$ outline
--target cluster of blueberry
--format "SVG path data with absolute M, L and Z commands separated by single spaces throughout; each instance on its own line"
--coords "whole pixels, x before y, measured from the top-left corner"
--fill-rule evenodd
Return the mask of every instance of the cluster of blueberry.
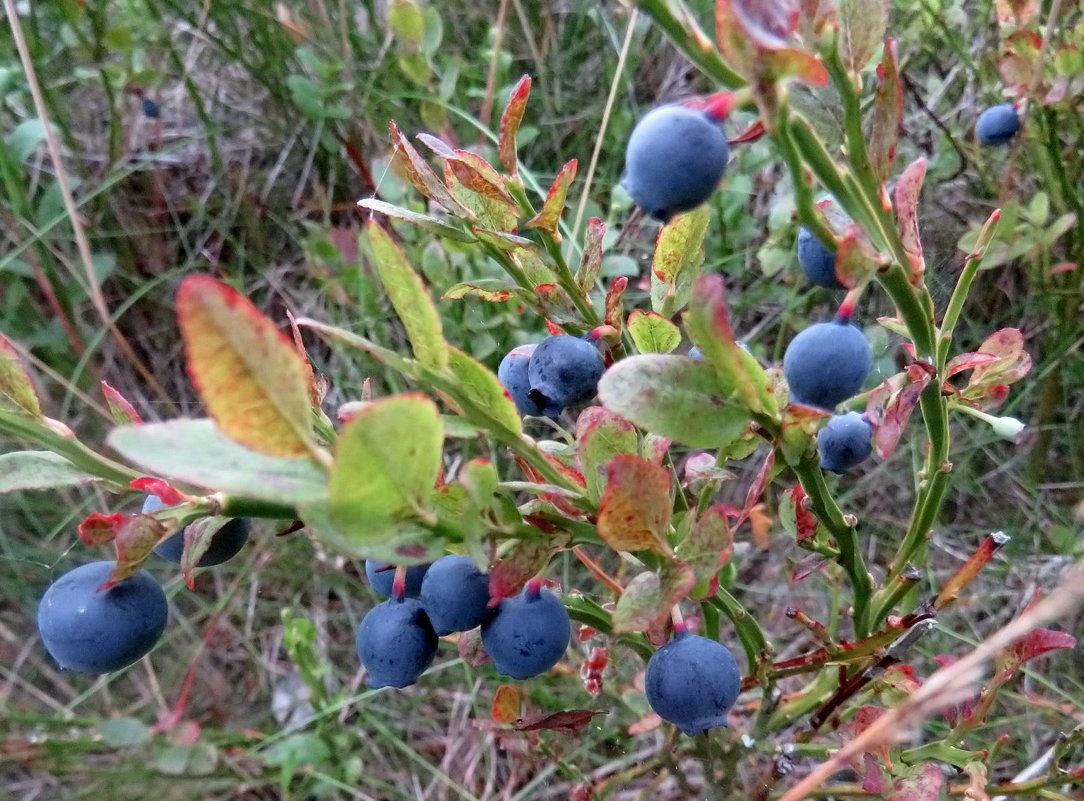
M 498 377 L 523 415 L 556 417 L 567 407 L 590 399 L 595 393 L 604 369 L 603 359 L 596 346 L 589 340 L 562 334 L 552 336 L 540 343 L 519 346 L 510 351 L 502 360 L 498 369 Z
M 409 567 L 397 581 L 395 570 L 384 562 L 366 561 L 366 573 L 375 591 L 389 598 L 371 609 L 362 620 L 356 635 L 357 654 L 368 671 L 370 687 L 404 687 L 414 684 L 434 660 L 440 636 L 481 627 L 481 641 L 499 673 L 515 679 L 529 679 L 550 670 L 562 657 L 570 643 L 570 616 L 557 596 L 541 586 L 540 579 L 530 580 L 521 594 L 490 605 L 489 576 L 479 570 L 469 557 L 450 554 L 431 564 Z
M 115 567 L 113 561 L 99 561 L 80 566 L 64 574 L 48 588 L 39 605 L 37 616 L 38 628 L 47 651 L 63 669 L 89 674 L 101 674 L 120 670 L 148 654 L 163 634 L 167 620 L 168 605 L 161 585 L 147 572 L 142 570 L 112 586 L 106 587 Z M 197 566 L 204 567 L 218 565 L 238 554 L 247 541 L 252 525 L 248 519 L 232 519 L 216 532 Z M 184 545 L 184 529 L 157 544 L 154 550 L 156 556 L 180 564 Z M 147 514 L 165 507 L 156 495 L 149 495 L 141 510 Z

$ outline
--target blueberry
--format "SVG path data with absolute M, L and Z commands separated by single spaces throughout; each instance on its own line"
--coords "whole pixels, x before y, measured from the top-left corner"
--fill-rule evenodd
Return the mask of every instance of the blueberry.
M 827 246 L 808 228 L 800 226 L 797 242 L 797 257 L 799 265 L 809 280 L 816 285 L 831 289 L 846 289 L 838 280 L 835 269 L 836 253 L 834 249 Z
M 234 557 L 242 550 L 248 539 L 251 529 L 251 521 L 246 518 L 234 518 L 227 523 L 215 533 L 208 548 L 201 557 L 196 566 L 203 568 L 219 565 Z M 154 549 L 154 553 L 164 559 L 179 564 L 182 560 L 184 545 L 184 528 L 159 543 Z M 145 499 L 142 510 L 145 515 L 166 507 L 157 495 L 151 494 Z
M 482 643 L 499 673 L 515 679 L 529 679 L 546 672 L 560 661 L 570 643 L 570 619 L 567 611 L 557 596 L 545 589 L 533 589 L 529 586 L 520 595 L 502 600 L 493 615 L 481 624 Z
M 437 560 L 425 575 L 421 585 L 420 600 L 437 634 L 441 636 L 454 632 L 462 632 L 478 627 L 489 614 L 489 576 L 480 571 L 470 558 L 462 555 L 449 555 Z
M 726 136 L 720 125 L 705 113 L 679 105 L 665 105 L 652 110 L 637 123 L 627 145 L 625 171 L 621 183 L 636 203 L 653 218 L 665 222 L 676 214 L 694 209 L 706 202 L 716 190 L 726 170 L 729 152 Z
M 501 361 L 498 368 L 498 378 L 513 400 L 520 414 L 531 416 L 542 416 L 549 411 L 553 412 L 550 416 L 557 417 L 562 409 L 544 410 L 529 396 L 530 384 L 528 377 L 528 366 L 532 355 L 536 348 L 535 343 L 516 347 L 509 351 Z
M 841 475 L 866 459 L 872 451 L 872 427 L 863 414 L 856 412 L 849 412 L 842 415 L 833 415 L 818 434 L 817 438 L 821 468 Z
M 365 616 L 357 629 L 356 648 L 360 660 L 369 672 L 369 686 L 373 688 L 389 687 L 402 688 L 414 684 L 422 673 L 431 665 L 437 649 L 438 639 L 429 619 L 418 600 L 411 598 L 393 598 L 374 606 Z
M 167 621 L 167 600 L 158 582 L 148 572 L 140 571 L 106 590 L 99 591 L 99 587 L 109 579 L 116 564 L 111 561 L 99 561 L 80 566 L 63 575 L 47 589 L 38 607 L 37 624 L 46 649 L 63 669 L 89 674 L 109 673 L 133 664 L 149 652 L 161 637 Z
M 645 689 L 651 709 L 665 720 L 675 724 L 687 735 L 694 735 L 712 728 L 727 725 L 727 714 L 735 702 L 740 691 L 740 672 L 733 656 L 727 648 L 714 640 L 682 631 L 677 633 L 672 641 L 654 653 L 648 663 L 645 676 Z
M 1000 104 L 991 107 L 982 112 L 978 118 L 976 125 L 976 133 L 980 143 L 988 145 L 1003 145 L 1012 140 L 1019 130 L 1020 122 L 1016 108 L 1011 104 Z
M 791 401 L 828 410 L 861 391 L 872 365 L 872 352 L 868 341 L 863 332 L 851 323 L 841 320 L 814 324 L 802 331 L 791 342 L 784 353 L 784 373 L 790 389 Z
M 693 346 L 688 353 L 688 357 L 699 361 L 703 361 L 705 357 L 704 356 L 702 350 L 697 346 Z
M 153 100 L 145 96 L 141 98 L 141 107 L 145 116 L 150 119 L 158 119 L 160 116 L 160 112 L 158 104 Z
M 596 393 L 599 380 L 604 370 L 604 364 L 602 356 L 593 344 L 577 337 L 566 335 L 557 335 L 546 339 L 536 347 L 528 366 L 528 376 L 530 383 L 529 397 L 548 414 L 555 408 L 562 408 L 590 399 Z
M 386 598 L 392 595 L 392 588 L 395 572 L 395 568 L 386 562 L 374 560 L 366 560 L 365 565 L 366 575 L 374 591 L 379 595 Z M 406 574 L 405 595 L 409 598 L 416 598 L 420 595 L 423 578 L 430 567 L 429 563 L 407 567 Z

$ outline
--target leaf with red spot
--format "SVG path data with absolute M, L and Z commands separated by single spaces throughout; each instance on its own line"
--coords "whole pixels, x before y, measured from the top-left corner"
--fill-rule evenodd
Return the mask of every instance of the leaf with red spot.
M 1000 360 L 996 354 L 988 353 L 971 352 L 958 355 L 949 360 L 945 368 L 945 377 L 948 378 L 965 371 L 990 365 Z
M 828 85 L 829 75 L 824 64 L 816 54 L 797 48 L 782 48 L 765 53 L 761 56 L 765 63 L 764 74 L 775 79 L 794 78 L 810 86 L 822 87 Z
M 462 185 L 486 198 L 507 203 L 514 207 L 514 202 L 505 185 L 504 178 L 481 156 L 468 150 L 458 149 L 455 153 L 455 158 L 446 160 L 446 164 Z
M 84 544 L 94 547 L 103 545 L 113 541 L 120 526 L 126 520 L 126 515 L 121 513 L 107 514 L 92 512 L 78 525 L 78 533 L 81 540 Z
M 563 165 L 550 187 L 542 208 L 536 215 L 523 224 L 523 228 L 538 228 L 548 232 L 560 241 L 560 236 L 558 230 L 562 213 L 564 209 L 568 191 L 576 176 L 578 163 L 576 159 L 572 159 Z
M 583 473 L 589 496 L 596 503 L 602 496 L 606 485 L 609 461 L 619 454 L 637 453 L 638 439 L 635 427 L 631 422 L 604 407 L 586 408 L 577 418 L 576 455 Z
M 667 316 L 681 309 L 689 302 L 693 284 L 702 271 L 705 257 L 705 242 L 710 214 L 709 208 L 705 205 L 695 210 L 676 216 L 660 229 L 656 242 L 651 279 L 651 301 L 653 310 Z
M 119 425 L 140 424 L 143 420 L 134 407 L 120 392 L 103 380 L 99 383 L 114 422 Z
M 732 138 L 728 139 L 728 144 L 733 145 L 753 142 L 758 140 L 767 134 L 763 121 L 758 119 L 751 124 L 743 131 Z
M 925 177 L 927 165 L 925 158 L 919 158 L 908 166 L 902 173 L 897 181 L 894 192 L 897 221 L 901 240 L 909 262 L 913 282 L 919 280 L 925 270 L 925 265 L 921 237 L 918 224 L 918 200 Z
M 844 63 L 852 72 L 859 72 L 866 66 L 884 37 L 888 24 L 891 0 L 838 0 L 838 16 L 840 27 L 840 48 Z
M 476 628 L 459 634 L 457 640 L 457 647 L 459 655 L 464 663 L 472 667 L 480 667 L 491 660 L 481 641 L 480 629 Z
M 116 564 L 109 579 L 102 585 L 101 589 L 106 589 L 138 572 L 153 550 L 169 530 L 166 526 L 149 515 L 130 515 L 117 527 L 114 542 L 116 553 Z
M 874 247 L 867 234 L 864 227 L 856 223 L 849 223 L 837 243 L 836 264 L 836 277 L 846 288 L 854 288 L 868 283 L 879 269 L 889 263 L 889 258 Z
M 16 348 L 6 336 L 0 334 L 0 407 L 7 406 L 40 420 L 43 416 L 38 399 L 29 375 L 22 363 Z
M 491 706 L 491 717 L 494 722 L 505 724 L 511 724 L 520 719 L 521 699 L 519 690 L 516 686 L 508 684 L 502 684 L 497 687 Z
M 1073 649 L 1076 645 L 1076 638 L 1067 632 L 1040 628 L 1031 631 L 1007 649 L 998 655 L 996 662 L 997 669 L 1006 680 L 1022 667 L 1024 663 L 1053 651 Z
M 695 585 L 696 577 L 692 568 L 680 560 L 668 558 L 658 572 L 645 572 L 634 577 L 628 584 L 617 602 L 612 620 L 614 633 L 643 632 L 666 621 L 669 617 L 671 608 L 687 597 Z
M 389 131 L 394 150 L 394 163 L 398 165 L 406 178 L 422 195 L 444 207 L 446 211 L 454 216 L 472 219 L 475 215 L 459 202 L 440 179 L 429 164 L 425 161 L 392 119 L 389 123 Z
M 977 350 L 978 354 L 990 354 L 996 357 L 996 361 L 975 367 L 967 387 L 968 390 L 1000 384 L 1012 384 L 1027 375 L 1032 365 L 1032 359 L 1024 349 L 1024 340 L 1022 332 L 1015 328 L 1005 328 L 997 331 L 988 337 Z
M 441 300 L 455 300 L 467 297 L 475 297 L 488 302 L 501 302 L 512 300 L 522 304 L 528 303 L 533 305 L 536 299 L 533 293 L 519 286 L 506 284 L 499 279 L 479 279 L 472 281 L 455 284 L 443 293 Z
M 499 124 L 498 154 L 501 162 L 511 175 L 518 177 L 518 163 L 516 135 L 521 124 L 533 81 L 529 75 L 523 75 L 513 88 L 508 101 L 502 113 Z
M 806 493 L 801 484 L 795 484 L 792 488 L 786 491 L 783 496 L 779 512 L 780 519 L 785 528 L 796 536 L 799 543 L 812 538 L 817 534 L 818 521 L 813 511 L 805 506 Z
M 536 297 L 547 319 L 558 324 L 578 323 L 582 322 L 582 316 L 564 288 L 556 284 L 547 283 L 537 285 L 535 289 Z
M 157 496 L 165 506 L 175 506 L 185 501 L 189 496 L 179 491 L 166 480 L 153 477 L 140 477 L 130 482 L 129 486 L 134 489 L 149 493 Z
M 875 449 L 882 459 L 886 459 L 896 448 L 911 415 L 918 403 L 922 393 L 933 377 L 929 367 L 923 363 L 913 363 L 903 373 L 890 377 L 870 393 L 865 414 L 873 429 L 873 441 Z
M 628 284 L 628 278 L 624 276 L 619 276 L 612 281 L 605 300 L 605 311 L 604 322 L 620 331 L 623 329 L 624 321 L 622 296 Z
M 607 231 L 607 226 L 602 220 L 596 217 L 588 218 L 583 247 L 583 252 L 580 264 L 575 277 L 577 284 L 586 297 L 594 287 L 601 272 L 603 256 L 603 240 Z
M 757 504 L 763 494 L 766 487 L 772 476 L 775 463 L 775 456 L 776 452 L 774 448 L 769 448 L 765 458 L 753 479 L 747 492 L 743 508 L 737 526 L 748 519 L 752 510 Z
M 945 777 L 939 765 L 933 762 L 924 762 L 907 769 L 904 774 L 894 782 L 889 794 L 885 797 L 886 801 L 937 801 L 941 798 Z
M 672 515 L 672 504 L 670 474 L 665 468 L 633 454 L 619 454 L 609 461 L 608 481 L 600 502 L 597 523 L 598 535 L 611 547 L 619 551 L 649 550 L 665 554 L 671 553 L 666 539 Z
M 529 579 L 541 573 L 554 555 L 568 546 L 570 539 L 565 533 L 556 533 L 546 536 L 540 536 L 517 541 L 507 553 L 495 562 L 489 571 L 490 607 L 496 606 L 501 599 L 517 595 Z
M 580 734 L 595 716 L 607 714 L 605 710 L 578 709 L 574 710 L 567 710 L 519 721 L 515 726 L 517 731 L 526 731 L 549 730 L 572 735 Z
M 701 585 L 713 579 L 730 560 L 732 554 L 733 538 L 726 507 L 720 503 L 710 507 L 693 522 L 688 533 L 676 549 L 677 556 L 692 569 L 696 585 Z
M 895 39 L 888 37 L 884 40 L 882 61 L 877 70 L 878 81 L 875 92 L 869 132 L 867 137 L 870 162 L 878 181 L 884 182 L 890 173 L 896 149 L 899 129 L 903 119 L 903 89 L 898 68 L 898 47 Z

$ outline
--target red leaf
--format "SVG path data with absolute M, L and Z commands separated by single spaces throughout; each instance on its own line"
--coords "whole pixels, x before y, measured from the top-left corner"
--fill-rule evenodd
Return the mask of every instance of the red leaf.
M 523 228 L 539 228 L 548 232 L 560 241 L 558 230 L 561 216 L 564 210 L 568 190 L 576 176 L 578 163 L 576 159 L 572 159 L 563 165 L 552 183 L 542 208 L 536 215 L 523 224 Z
M 521 699 L 518 688 L 514 685 L 502 684 L 497 687 L 491 707 L 491 717 L 496 723 L 509 724 L 514 723 L 520 719 Z
M 117 390 L 103 380 L 99 383 L 114 421 L 119 425 L 136 424 L 144 423 L 142 419 L 131 403 Z
M 457 179 L 467 188 L 485 197 L 508 204 L 515 210 L 515 205 L 505 185 L 504 180 L 484 158 L 468 150 L 459 149 L 455 151 L 456 158 L 445 162 Z
M 874 431 L 874 446 L 879 456 L 884 460 L 895 450 L 911 415 L 919 401 L 921 394 L 932 378 L 929 365 L 917 362 L 910 365 L 904 373 L 892 376 L 871 392 L 867 405 L 866 416 Z
M 1024 340 L 1022 332 L 1015 328 L 1005 328 L 997 331 L 986 339 L 979 348 L 978 353 L 996 356 L 996 361 L 975 367 L 968 384 L 968 389 L 999 384 L 1012 384 L 1022 378 L 1030 371 L 1032 364 L 1031 356 L 1024 350 Z
M 600 502 L 597 526 L 598 535 L 614 549 L 620 551 L 650 550 L 665 554 L 671 553 L 666 538 L 672 514 L 670 475 L 666 468 L 633 454 L 619 454 L 609 462 L 607 486 Z
M 517 541 L 506 555 L 497 560 L 489 572 L 490 599 L 489 607 L 495 607 L 503 598 L 515 596 L 520 592 L 527 581 L 540 573 L 546 566 L 555 553 L 567 546 L 569 539 L 566 535 L 560 534 L 548 537 L 542 536 Z
M 141 477 L 129 482 L 131 488 L 152 494 L 157 496 L 165 506 L 175 506 L 183 502 L 190 497 L 180 492 L 165 480 L 152 477 Z
M 938 801 L 941 797 L 942 790 L 944 783 L 944 775 L 936 763 L 930 762 L 925 762 L 909 768 L 904 776 L 900 778 L 894 783 L 886 801 Z
M 628 284 L 628 278 L 624 276 L 619 276 L 612 281 L 605 300 L 605 315 L 604 322 L 620 331 L 623 327 L 623 310 L 622 295 Z
M 872 167 L 879 181 L 884 182 L 890 172 L 895 153 L 899 128 L 903 118 L 903 89 L 897 65 L 897 42 L 890 37 L 884 39 L 884 51 L 882 63 L 877 67 L 878 82 L 875 93 L 869 138 L 869 155 Z
M 921 240 L 918 224 L 917 206 L 926 171 L 927 163 L 924 158 L 919 158 L 905 169 L 897 181 L 894 192 L 894 197 L 899 233 L 911 267 L 912 282 L 917 282 L 925 271 L 925 265 Z
M 756 141 L 764 136 L 767 132 L 762 121 L 758 119 L 748 126 L 743 132 L 732 138 L 727 140 L 730 145 Z
M 395 151 L 395 162 L 401 167 L 405 177 L 422 195 L 438 203 L 453 215 L 472 219 L 476 216 L 456 200 L 447 187 L 404 135 L 392 119 L 389 123 L 389 131 Z
M 971 369 L 992 364 L 1000 359 L 997 355 L 988 353 L 971 352 L 958 355 L 954 357 L 946 364 L 945 373 L 946 378 L 951 377 L 961 372 Z
M 123 513 L 116 513 L 108 515 L 101 513 L 95 512 L 88 515 L 78 526 L 78 534 L 83 543 L 92 547 L 106 544 L 113 541 L 120 526 L 127 517 Z
M 518 177 L 518 166 L 516 136 L 522 120 L 532 84 L 531 76 L 524 75 L 518 81 L 512 91 L 500 119 L 498 152 L 500 160 L 509 173 Z
M 741 515 L 736 525 L 739 525 L 747 519 L 762 495 L 771 477 L 775 461 L 775 448 L 768 450 L 765 458 L 757 472 L 747 492 Z
M 801 484 L 797 484 L 785 493 L 784 497 L 793 510 L 795 531 L 799 542 L 812 538 L 817 533 L 818 521 L 814 513 L 803 505 L 807 494 Z
M 997 661 L 999 669 L 1006 678 L 1010 677 L 1026 662 L 1055 650 L 1071 649 L 1076 646 L 1076 638 L 1066 632 L 1040 628 L 1032 631 L 1019 640 L 1000 655 Z
M 703 582 L 715 577 L 718 573 L 730 560 L 732 554 L 733 538 L 726 507 L 720 503 L 710 507 L 693 522 L 688 534 L 677 548 L 678 557 L 692 568 L 697 583 Z
M 863 227 L 855 223 L 851 223 L 846 226 L 843 236 L 837 241 L 836 274 L 839 281 L 848 288 L 853 288 L 867 283 L 878 269 L 889 262 L 888 257 L 876 250 Z
M 118 526 L 114 543 L 116 551 L 116 564 L 110 577 L 99 589 L 106 589 L 138 572 L 153 550 L 167 532 L 166 526 L 148 515 L 141 514 L 128 517 Z
M 581 733 L 595 716 L 607 714 L 605 710 L 576 709 L 558 712 L 520 721 L 515 726 L 516 730 L 521 731 L 550 730 L 573 735 Z

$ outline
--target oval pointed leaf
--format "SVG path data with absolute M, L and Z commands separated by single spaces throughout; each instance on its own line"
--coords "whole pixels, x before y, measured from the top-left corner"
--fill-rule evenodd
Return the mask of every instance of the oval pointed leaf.
M 114 422 L 119 425 L 136 424 L 144 422 L 141 417 L 130 402 L 117 390 L 104 381 L 100 381 L 100 386 L 109 408 Z
M 667 355 L 639 355 L 620 360 L 605 373 L 599 384 L 599 395 L 604 405 L 644 429 L 693 447 L 719 447 L 731 443 L 745 432 L 751 417 L 747 408 L 727 393 L 711 365 L 684 357 Z
M 224 435 L 210 419 L 195 419 L 127 426 L 114 429 L 107 437 L 107 444 L 128 460 L 153 475 L 167 477 L 190 485 L 241 497 L 283 503 L 298 503 L 326 497 L 326 474 L 309 459 L 270 456 L 244 447 Z
M 88 484 L 100 480 L 95 476 L 85 473 L 63 457 L 48 451 L 19 451 L 0 454 L 0 494 L 19 491 L 48 489 Z
M 422 281 L 401 250 L 382 227 L 373 221 L 366 225 L 366 236 L 375 269 L 396 313 L 406 329 L 416 360 L 432 367 L 443 367 L 447 362 L 447 346 L 443 338 L 441 321 L 433 301 Z
M 667 469 L 634 454 L 619 454 L 609 462 L 606 489 L 600 501 L 597 525 L 598 535 L 612 548 L 619 551 L 649 550 L 667 554 L 671 551 L 666 539 L 672 514 L 670 475 Z
M 840 24 L 840 47 L 844 62 L 851 71 L 858 72 L 869 62 L 883 38 L 887 29 L 891 0 L 839 0 L 838 17 Z
M 552 235 L 557 236 L 561 217 L 564 210 L 568 190 L 576 176 L 578 163 L 576 159 L 572 159 L 562 166 L 549 190 L 542 208 L 538 213 L 524 224 L 524 228 L 538 228 L 546 231 Z
M 362 410 L 341 430 L 335 446 L 335 456 L 329 482 L 328 520 L 339 534 L 359 552 L 364 552 L 367 545 L 377 545 L 401 524 L 424 514 L 441 468 L 443 432 L 439 411 L 433 401 L 421 394 L 404 394 L 376 401 Z
M 542 572 L 553 556 L 568 545 L 569 539 L 565 533 L 545 534 L 540 532 L 538 537 L 517 541 L 508 552 L 493 565 L 489 572 L 490 607 L 495 607 L 501 599 L 517 595 L 527 581 Z
M 518 162 L 516 136 L 522 120 L 532 84 L 531 76 L 523 75 L 514 87 L 500 119 L 498 150 L 500 160 L 509 173 L 518 176 Z
M 663 622 L 670 613 L 672 607 L 685 598 L 693 588 L 695 581 L 693 570 L 689 566 L 678 560 L 668 560 L 659 573 L 642 573 L 631 581 L 618 601 L 613 616 L 613 633 L 643 632 Z
M 693 524 L 688 534 L 676 549 L 678 557 L 689 566 L 693 572 L 696 584 L 711 581 L 730 560 L 732 550 L 733 540 L 726 508 L 720 504 L 716 504 L 705 511 Z
M 668 319 L 654 312 L 647 312 L 640 310 L 634 310 L 628 317 L 627 327 L 637 349 L 642 353 L 670 353 L 681 343 L 681 333 L 677 326 Z
M 308 453 L 312 437 L 312 413 L 309 396 L 307 367 L 288 338 L 248 300 L 227 285 L 208 276 L 193 274 L 182 281 L 177 297 L 178 317 L 185 346 L 187 370 L 209 412 L 223 433 L 245 446 L 275 456 L 295 456 Z
M 404 135 L 393 119 L 389 124 L 389 132 L 395 151 L 395 159 L 402 168 L 406 178 L 425 197 L 441 205 L 452 215 L 470 219 L 474 216 L 472 212 L 459 203 L 442 181 Z
M 575 276 L 577 285 L 587 295 L 594 287 L 602 270 L 603 254 L 603 242 L 607 229 L 606 224 L 600 219 L 596 217 L 588 218 L 583 247 L 583 253 L 580 265 Z
M 896 41 L 889 37 L 884 40 L 882 62 L 878 68 L 878 79 L 868 137 L 870 163 L 879 181 L 884 182 L 889 174 L 895 153 L 899 128 L 903 119 L 903 87 L 898 69 Z
M 698 209 L 675 217 L 659 231 L 654 255 L 651 285 L 652 307 L 654 311 L 667 315 L 679 310 L 688 302 L 693 282 L 700 274 L 704 260 L 704 243 L 710 216 L 710 209 L 706 205 Z
M 919 158 L 905 169 L 898 179 L 894 192 L 894 197 L 900 237 L 908 259 L 911 272 L 916 279 L 923 274 L 925 267 L 922 244 L 919 229 L 917 203 L 926 172 L 927 163 L 925 158 Z
M 28 374 L 22 364 L 14 345 L 4 335 L 0 334 L 0 403 L 22 411 L 38 420 L 43 418 L 38 399 Z
M 456 241 L 465 242 L 472 242 L 474 238 L 471 234 L 434 217 L 407 209 L 373 198 L 364 198 L 357 202 L 358 206 L 365 209 L 410 223 L 439 236 Z
M 611 459 L 622 453 L 637 453 L 638 439 L 635 428 L 631 422 L 603 407 L 588 407 L 577 418 L 576 452 L 591 500 L 597 503 L 601 497 L 606 484 L 607 466 Z
M 455 348 L 449 347 L 447 369 L 455 381 L 455 391 L 463 400 L 484 414 L 492 424 L 497 424 L 519 437 L 522 432 L 522 421 L 513 401 L 496 376 L 490 370 L 467 354 Z

